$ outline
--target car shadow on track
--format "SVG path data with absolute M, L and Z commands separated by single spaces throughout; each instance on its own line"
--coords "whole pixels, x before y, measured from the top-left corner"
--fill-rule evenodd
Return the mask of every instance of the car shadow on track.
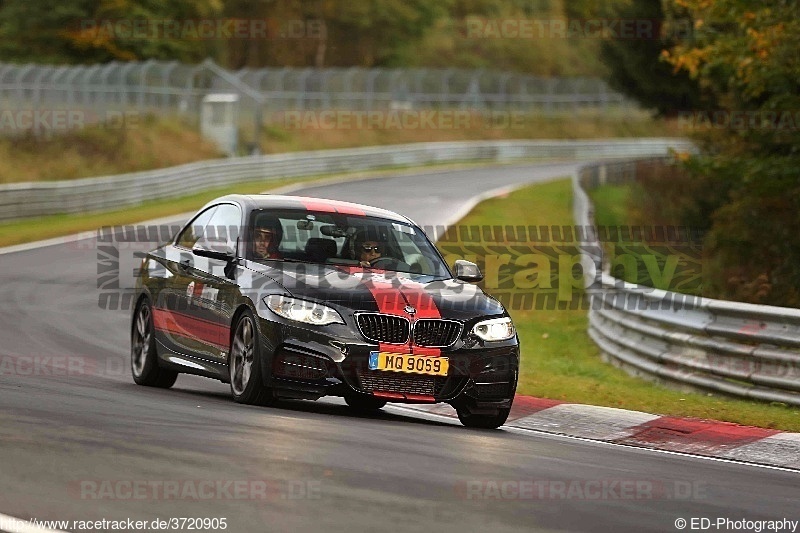
M 260 409 L 266 414 L 276 410 L 284 414 L 293 412 L 343 417 L 350 419 L 378 420 L 388 422 L 399 422 L 442 427 L 452 426 L 455 424 L 415 416 L 392 413 L 381 410 L 371 413 L 364 413 L 356 411 L 343 403 L 338 403 L 340 398 L 329 398 L 316 401 L 306 400 L 282 399 L 270 406 L 250 406 L 235 404 L 228 390 L 205 390 L 194 388 L 190 384 L 160 391 L 169 394 L 177 394 L 184 398 L 191 397 L 202 398 L 206 400 L 218 400 L 227 405 L 243 409 Z M 130 383 L 130 390 L 138 390 L 147 389 Z M 395 404 L 401 407 L 405 404 Z M 209 383 L 209 385 L 216 385 L 216 383 Z M 154 391 L 159 389 L 148 389 Z
M 338 404 L 325 401 L 291 400 L 280 400 L 277 404 L 267 409 L 279 409 L 283 411 L 290 411 L 340 416 L 351 418 L 370 419 L 397 422 L 412 423 L 435 426 L 450 426 L 454 425 L 446 422 L 416 417 L 410 414 L 404 415 L 388 412 L 382 409 L 371 413 L 365 413 L 357 411 L 344 404 Z M 404 404 L 396 404 L 401 407 Z

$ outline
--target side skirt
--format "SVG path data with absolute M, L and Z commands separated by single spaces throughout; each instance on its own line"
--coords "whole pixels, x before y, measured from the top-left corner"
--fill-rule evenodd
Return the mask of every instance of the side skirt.
M 164 367 L 182 373 L 196 375 L 219 380 L 225 383 L 229 383 L 228 366 L 225 364 L 217 363 L 183 354 L 179 354 L 171 351 L 158 341 L 158 356 L 159 364 Z

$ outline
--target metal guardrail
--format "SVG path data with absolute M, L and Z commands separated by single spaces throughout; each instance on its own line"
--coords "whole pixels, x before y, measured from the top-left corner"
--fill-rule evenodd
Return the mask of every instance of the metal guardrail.
M 7 184 L 0 186 L 0 221 L 62 213 L 76 213 L 120 208 L 151 200 L 182 196 L 188 193 L 250 181 L 269 181 L 285 178 L 453 162 L 501 162 L 526 159 L 564 159 L 575 160 L 665 156 L 672 147 L 684 147 L 688 144 L 680 139 L 648 139 L 521 141 L 477 141 L 426 143 L 253 156 L 197 162 L 164 169 L 111 176 L 64 181 Z
M 589 335 L 599 347 L 605 359 L 634 375 L 669 384 L 761 400 L 800 405 L 800 310 L 701 298 L 629 284 L 604 273 L 601 282 L 587 275 L 585 286 L 592 299 L 589 315 Z M 573 178 L 573 212 L 576 224 L 586 226 L 594 225 L 593 207 L 585 190 L 603 183 L 627 181 L 635 177 L 635 162 L 587 163 Z M 602 268 L 601 258 L 593 256 L 594 265 L 585 265 L 585 269 Z

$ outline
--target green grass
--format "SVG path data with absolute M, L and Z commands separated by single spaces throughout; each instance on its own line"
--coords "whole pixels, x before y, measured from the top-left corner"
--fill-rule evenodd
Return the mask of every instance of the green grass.
M 241 149 L 251 142 L 257 141 L 263 153 L 273 153 L 423 142 L 519 139 L 565 139 L 664 136 L 679 136 L 683 135 L 675 120 L 655 119 L 645 111 L 627 109 L 587 110 L 566 111 L 553 114 L 514 114 L 514 123 L 489 124 L 477 119 L 459 127 L 445 123 L 440 127 L 395 128 L 391 127 L 357 127 L 345 122 L 334 127 L 316 128 L 307 123 L 289 119 L 282 113 L 276 113 L 266 118 L 260 137 L 254 140 L 252 121 L 241 120 L 240 127 Z M 210 141 L 201 137 L 196 125 L 179 116 L 139 116 L 124 128 L 115 128 L 96 125 L 37 139 L 31 136 L 0 138 L 0 183 L 60 180 L 124 173 L 172 166 L 185 163 L 222 157 L 220 150 Z M 317 113 L 310 111 L 312 119 Z
M 0 183 L 63 180 L 124 173 L 168 167 L 196 161 L 218 158 L 224 156 L 214 143 L 202 137 L 195 127 L 179 118 L 144 116 L 123 128 L 116 128 L 97 125 L 37 138 L 29 135 L 16 137 L 0 137 Z
M 675 120 L 655 119 L 646 111 L 627 109 L 606 110 L 580 109 L 545 114 L 539 113 L 514 113 L 514 123 L 498 121 L 499 126 L 488 124 L 477 117 L 466 125 L 454 126 L 407 128 L 375 127 L 358 127 L 353 125 L 355 121 L 336 123 L 334 127 L 314 127 L 317 112 L 312 111 L 291 119 L 291 115 L 276 113 L 266 122 L 258 143 L 264 153 L 277 153 L 295 151 L 425 142 L 518 139 L 571 139 L 631 137 L 679 137 L 683 135 Z M 241 131 L 242 138 L 252 139 L 252 127 L 243 124 Z
M 611 274 L 628 282 L 654 287 L 659 289 L 701 296 L 703 287 L 703 262 L 700 243 L 691 244 L 687 242 L 668 243 L 608 242 L 604 244 L 604 250 L 612 265 Z M 609 227 L 637 226 L 631 211 L 633 189 L 632 185 L 604 185 L 588 191 L 595 208 L 596 225 Z M 660 273 L 667 273 L 653 277 L 647 269 L 643 259 L 647 254 L 651 257 Z M 619 254 L 635 258 L 635 266 L 625 267 L 625 262 Z
M 605 406 L 649 412 L 655 414 L 706 418 L 790 431 L 800 431 L 800 409 L 701 393 L 681 392 L 628 376 L 625 372 L 601 361 L 599 351 L 587 334 L 588 320 L 586 311 L 578 310 L 510 310 L 519 332 L 522 348 L 522 363 L 518 393 L 570 402 Z M 488 200 L 479 204 L 459 225 L 572 225 L 571 205 L 571 185 L 569 180 L 560 181 L 527 187 L 502 198 Z M 615 202 L 620 198 L 617 191 L 600 191 Z M 617 221 L 611 213 L 605 223 Z
M 604 185 L 588 191 L 588 193 L 595 207 L 595 222 L 597 225 L 614 226 L 620 226 L 629 223 L 628 208 L 628 204 L 631 194 L 631 190 L 630 186 L 624 185 Z

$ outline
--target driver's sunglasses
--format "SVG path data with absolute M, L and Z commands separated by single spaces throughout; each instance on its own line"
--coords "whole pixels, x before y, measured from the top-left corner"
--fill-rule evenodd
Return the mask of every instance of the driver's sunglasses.
M 381 249 L 383 249 L 378 245 L 374 246 L 370 246 L 364 245 L 362 247 L 363 252 L 368 253 L 368 252 L 373 251 L 377 253 L 381 253 Z

